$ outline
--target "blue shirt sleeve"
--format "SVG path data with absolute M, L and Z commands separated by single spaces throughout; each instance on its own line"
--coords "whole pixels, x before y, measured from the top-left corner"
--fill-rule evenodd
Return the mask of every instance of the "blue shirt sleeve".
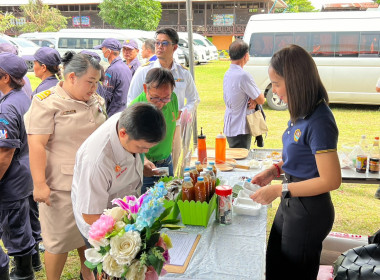
M 7 106 L 6 108 L 2 107 L 2 112 L 6 113 L 0 113 L 0 148 L 20 148 L 21 144 L 20 135 L 20 128 L 21 130 L 20 124 L 22 120 L 20 120 L 16 110 L 13 106 Z

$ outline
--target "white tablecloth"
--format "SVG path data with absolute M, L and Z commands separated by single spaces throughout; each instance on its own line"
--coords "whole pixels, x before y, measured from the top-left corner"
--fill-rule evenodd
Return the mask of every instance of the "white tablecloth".
M 186 226 L 183 231 L 201 234 L 201 238 L 191 260 L 187 269 L 184 274 L 179 274 L 169 273 L 159 279 L 216 279 L 220 280 L 224 279 L 229 280 L 262 280 L 264 274 L 266 243 L 267 207 L 262 207 L 258 216 L 245 216 L 233 215 L 233 223 L 230 225 L 221 225 L 215 222 L 215 211 L 211 217 L 207 228 L 196 226 Z

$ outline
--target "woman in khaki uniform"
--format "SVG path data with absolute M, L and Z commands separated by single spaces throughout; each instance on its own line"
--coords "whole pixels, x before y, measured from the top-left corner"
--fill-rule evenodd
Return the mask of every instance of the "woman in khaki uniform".
M 40 217 L 43 241 L 45 248 L 45 263 L 47 280 L 59 280 L 69 251 L 77 248 L 81 261 L 81 273 L 84 279 L 94 279 L 90 271 L 84 264 L 85 259 L 84 254 L 85 244 L 75 222 L 71 200 L 71 186 L 76 153 L 78 149 L 88 136 L 106 120 L 106 116 L 102 106 L 103 99 L 95 94 L 101 73 L 98 61 L 90 56 L 81 54 L 66 53 L 62 60 L 64 68 L 64 82 L 60 82 L 56 87 L 35 95 L 30 108 L 24 117 L 28 138 L 30 154 L 30 165 L 34 186 L 34 200 L 40 203 Z

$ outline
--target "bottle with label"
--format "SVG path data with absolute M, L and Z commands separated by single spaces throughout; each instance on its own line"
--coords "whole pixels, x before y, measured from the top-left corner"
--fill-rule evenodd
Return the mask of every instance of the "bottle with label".
M 195 189 L 195 200 L 196 202 L 200 201 L 201 202 L 206 202 L 207 200 L 207 195 L 206 188 L 204 180 L 204 178 L 200 176 L 197 181 L 197 182 L 194 187 Z
M 359 148 L 360 148 L 356 158 L 356 172 L 363 173 L 365 173 L 367 169 L 368 150 L 368 146 L 367 142 L 366 137 L 365 135 L 362 135 L 360 140 L 359 143 Z
M 222 134 L 222 131 L 218 136 L 217 134 L 215 145 L 215 162 L 218 163 L 225 163 L 226 159 L 226 136 Z
M 216 215 L 216 219 L 219 223 L 224 224 L 231 224 L 232 222 L 232 188 L 229 186 L 219 186 L 216 188 L 217 200 Z
M 379 173 L 380 167 L 380 150 L 379 137 L 375 137 L 372 148 L 371 149 L 369 161 L 369 172 L 374 174 Z
M 193 167 L 190 167 L 190 172 L 189 170 L 190 176 L 192 179 L 194 183 L 194 185 L 197 181 L 198 175 L 199 177 L 199 172 L 197 170 L 195 166 L 191 166 Z
M 189 177 L 185 177 L 182 186 L 182 199 L 183 201 L 187 200 L 190 201 L 195 200 L 195 190 L 193 185 L 191 182 L 191 178 Z
M 206 141 L 206 137 L 207 136 L 203 135 L 202 126 L 201 129 L 201 133 L 202 134 L 198 135 L 197 143 L 198 155 L 198 161 L 199 161 L 203 164 L 205 164 L 207 161 L 207 156 Z

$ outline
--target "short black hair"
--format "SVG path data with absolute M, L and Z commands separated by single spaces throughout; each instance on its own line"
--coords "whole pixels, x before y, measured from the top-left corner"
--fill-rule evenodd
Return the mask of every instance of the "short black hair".
M 231 44 L 229 47 L 229 55 L 231 60 L 239 60 L 243 58 L 248 52 L 249 48 L 248 44 L 243 41 L 244 40 L 238 39 L 231 43 Z
M 161 141 L 165 137 L 166 133 L 166 125 L 164 116 L 160 109 L 153 105 L 149 103 L 144 102 L 140 102 L 132 105 L 126 108 L 122 113 L 119 119 L 118 125 L 118 129 L 124 128 L 128 136 L 131 140 L 144 140 L 149 143 L 157 143 Z
M 176 31 L 172 28 L 162 28 L 158 30 L 157 29 L 155 36 L 156 38 L 158 34 L 164 34 L 168 36 L 174 44 L 178 44 L 179 40 L 179 37 L 177 31 Z
M 162 85 L 166 85 L 167 84 L 171 85 L 171 88 L 174 89 L 175 85 L 175 81 L 173 76 L 169 69 L 163 68 L 154 68 L 150 70 L 147 73 L 145 80 L 145 84 L 146 84 L 148 88 L 155 87 L 153 88 L 158 88 Z

